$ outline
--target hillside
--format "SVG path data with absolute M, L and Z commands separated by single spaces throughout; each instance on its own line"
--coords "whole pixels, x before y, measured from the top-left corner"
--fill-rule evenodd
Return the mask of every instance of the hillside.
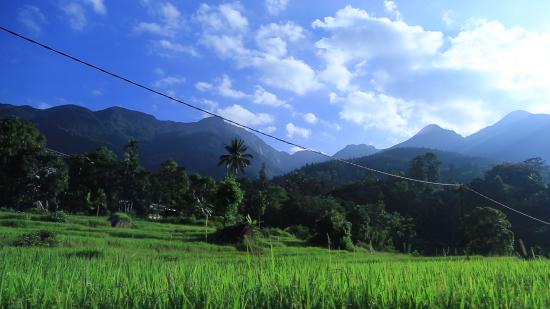
M 446 181 L 450 181 L 465 182 L 481 175 L 494 161 L 484 158 L 468 156 L 456 153 L 424 148 L 393 148 L 372 155 L 351 160 L 352 162 L 387 172 L 393 172 L 400 173 L 408 171 L 410 162 L 414 157 L 430 152 L 434 153 L 442 163 L 441 168 L 441 178 Z M 374 174 L 367 171 L 335 161 L 321 163 L 305 166 L 297 170 L 305 175 L 324 182 L 330 187 L 334 187 L 345 183 L 359 181 L 364 179 Z
M 254 134 L 214 117 L 206 118 L 194 123 L 185 123 L 158 120 L 151 115 L 118 107 L 113 107 L 98 111 L 94 111 L 75 105 L 64 105 L 42 110 L 27 106 L 16 106 L 0 103 L 0 115 L 7 117 L 17 117 L 34 123 L 45 136 L 49 147 L 68 154 L 83 153 L 101 146 L 106 146 L 120 155 L 124 146 L 131 137 L 137 139 L 140 144 L 142 165 L 150 169 L 156 169 L 164 160 L 173 159 L 190 171 L 215 177 L 223 177 L 226 172 L 224 167 L 217 166 L 219 155 L 225 152 L 223 147 L 235 136 L 244 140 L 254 158 L 251 165 L 247 170 L 247 175 L 255 178 L 264 162 L 270 175 L 280 175 L 306 164 L 321 161 L 319 155 L 309 152 L 299 152 L 292 155 L 276 150 Z

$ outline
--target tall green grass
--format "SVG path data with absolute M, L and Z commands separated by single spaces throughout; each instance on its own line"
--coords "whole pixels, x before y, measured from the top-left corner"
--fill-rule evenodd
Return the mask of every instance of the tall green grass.
M 92 227 L 82 222 L 96 219 L 72 217 L 65 224 L 51 223 L 47 225 L 59 235 L 61 245 L 56 248 L 25 248 L 9 246 L 9 241 L 20 234 L 30 231 L 31 227 L 0 227 L 0 240 L 4 245 L 0 250 L 0 308 L 131 308 L 240 308 L 327 308 L 358 307 L 362 308 L 399 307 L 414 308 L 441 307 L 474 308 L 550 308 L 550 262 L 545 260 L 525 261 L 512 258 L 415 258 L 403 255 L 355 253 L 332 251 L 330 257 L 325 249 L 285 246 L 285 239 L 272 239 L 273 250 L 263 256 L 238 252 L 233 247 L 212 245 L 198 241 L 193 235 L 204 233 L 201 227 L 139 222 L 140 229 L 117 229 L 106 226 Z M 135 238 L 116 233 L 137 233 Z

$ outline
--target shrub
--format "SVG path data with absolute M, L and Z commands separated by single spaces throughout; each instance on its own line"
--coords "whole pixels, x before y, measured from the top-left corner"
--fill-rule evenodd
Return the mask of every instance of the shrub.
M 215 232 L 212 235 L 209 239 L 213 239 L 214 242 L 224 244 L 231 244 L 235 245 L 238 250 L 245 251 L 250 250 L 255 252 L 263 250 L 258 245 L 258 239 L 261 238 L 261 233 L 259 229 L 255 226 L 247 222 L 243 222 L 232 225 L 219 229 Z
M 42 231 L 33 232 L 22 235 L 15 240 L 14 245 L 17 246 L 38 246 L 53 247 L 58 245 L 58 241 L 54 232 L 44 230 L 40 230 Z
M 112 227 L 129 228 L 132 226 L 132 219 L 129 215 L 125 213 L 118 212 L 113 214 L 108 218 L 108 220 L 111 224 Z
M 61 211 L 55 211 L 57 212 L 52 212 L 47 215 L 43 218 L 46 221 L 53 222 L 64 223 L 67 221 L 68 217 L 68 216 L 65 212 Z
M 307 240 L 312 237 L 311 236 L 311 232 L 309 228 L 301 225 L 294 225 L 285 229 L 287 232 L 302 240 Z

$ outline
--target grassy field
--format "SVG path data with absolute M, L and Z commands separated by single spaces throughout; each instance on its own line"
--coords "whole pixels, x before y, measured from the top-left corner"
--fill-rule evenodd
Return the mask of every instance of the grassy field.
M 37 216 L 0 212 L 0 308 L 53 308 L 124 308 L 131 307 L 158 308 L 297 307 L 301 308 L 380 307 L 433 307 L 550 308 L 550 260 L 525 261 L 513 258 L 424 258 L 393 254 L 333 251 L 305 246 L 301 241 L 289 236 L 269 238 L 272 248 L 261 255 L 238 251 L 233 247 L 204 243 L 204 228 L 200 226 L 166 224 L 138 221 L 137 228 L 111 228 L 105 218 L 71 216 L 66 223 L 36 222 Z M 55 231 L 59 240 L 58 247 L 17 247 L 12 245 L 19 235 L 39 230 Z

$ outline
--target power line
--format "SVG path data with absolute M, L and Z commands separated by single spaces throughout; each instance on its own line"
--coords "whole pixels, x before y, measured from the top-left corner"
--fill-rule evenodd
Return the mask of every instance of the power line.
M 94 69 L 110 76 L 128 83 L 140 88 L 171 100 L 225 121 L 232 124 L 267 137 L 292 146 L 321 155 L 335 161 L 339 162 L 365 170 L 383 175 L 413 182 L 428 184 L 433 185 L 458 188 L 463 187 L 475 194 L 504 208 L 508 209 L 541 223 L 550 225 L 550 223 L 534 217 L 514 209 L 474 190 L 461 183 L 452 183 L 434 182 L 412 178 L 386 172 L 365 166 L 346 160 L 334 157 L 317 150 L 309 148 L 250 127 L 189 103 L 149 87 L 125 77 L 102 68 L 89 62 L 83 60 L 30 38 L 4 27 L 0 26 L 1 30 L 35 45 L 39 46 L 52 52 Z M 57 152 L 62 155 L 67 155 Z

